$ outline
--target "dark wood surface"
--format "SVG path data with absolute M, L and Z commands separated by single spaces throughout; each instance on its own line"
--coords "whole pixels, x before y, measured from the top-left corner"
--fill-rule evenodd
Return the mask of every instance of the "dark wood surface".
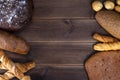
M 30 53 L 28 55 L 24 56 L 13 54 L 8 54 L 14 61 L 23 62 L 34 60 L 37 64 L 36 68 L 31 70 L 26 74 L 30 74 L 32 76 L 32 80 L 88 80 L 87 74 L 85 71 L 84 65 L 85 61 L 90 55 L 94 54 L 94 50 L 92 49 L 93 43 L 94 45 L 96 41 L 92 38 L 93 33 L 98 32 L 98 33 L 107 34 L 99 25 L 96 21 L 94 17 L 95 13 L 93 12 L 91 8 L 91 4 L 92 0 L 33 0 L 34 4 L 34 14 L 32 22 L 29 27 L 28 25 L 22 32 L 16 33 L 21 36 L 27 40 L 30 43 L 31 47 Z

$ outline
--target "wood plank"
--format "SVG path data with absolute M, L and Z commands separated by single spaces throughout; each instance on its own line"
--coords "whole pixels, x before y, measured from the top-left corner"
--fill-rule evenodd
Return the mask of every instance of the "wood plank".
M 84 66 L 82 65 L 75 67 L 70 67 L 72 66 L 68 67 L 69 66 L 65 67 L 67 66 L 58 67 L 44 66 L 44 67 L 41 65 L 37 64 L 37 66 L 33 69 L 29 71 L 26 73 L 24 74 L 29 75 L 32 77 L 32 80 L 42 80 L 40 79 L 44 80 L 42 79 L 47 80 L 51 80 L 53 77 L 53 80 L 57 80 L 57 76 L 58 77 L 61 79 L 62 77 L 62 80 L 68 80 L 72 75 L 72 79 L 70 79 L 71 80 L 73 80 L 73 79 L 76 80 L 82 79 L 83 80 L 83 79 L 86 80 L 87 80 L 87 75 L 85 71 Z M 12 80 L 16 80 L 18 79 L 14 79 Z
M 92 9 L 91 8 L 91 0 L 73 0 L 75 1 L 71 0 L 33 0 L 34 2 L 34 8 L 35 6 L 34 13 L 34 17 L 32 18 L 37 19 L 62 19 L 66 18 L 69 19 L 73 18 L 71 19 L 86 18 L 92 18 L 94 17 L 94 13 Z
M 32 79 L 33 80 L 42 80 L 40 79 L 49 80 L 62 80 L 60 79 L 64 80 L 77 80 L 82 79 L 83 80 L 87 80 L 87 74 L 86 74 L 84 69 L 83 66 L 84 65 L 75 65 L 77 66 L 68 65 L 64 66 L 66 65 L 56 66 L 55 66 L 52 64 L 50 64 L 54 66 L 54 67 L 46 65 L 47 66 L 41 64 L 43 63 L 40 63 L 41 59 L 36 57 L 35 58 L 34 60 L 37 62 L 39 61 L 40 62 L 36 64 L 38 65 L 33 69 L 26 73 L 27 75 L 31 75 Z M 25 60 L 28 60 L 28 57 L 23 56 L 27 59 Z M 23 61 L 21 57 L 20 59 Z M 14 57 L 17 59 L 19 58 Z M 36 56 L 38 56 L 37 53 Z M 15 79 L 13 80 L 18 80 L 16 79 Z M 15 61 L 17 61 L 16 59 Z M 58 77 L 59 79 L 57 79 Z M 59 65 L 59 62 L 58 63 Z
M 85 69 L 80 67 L 79 69 L 71 69 L 57 68 L 45 68 L 37 69 L 33 69 L 26 73 L 24 74 L 29 75 L 31 76 L 31 80 L 88 80 L 87 75 L 85 71 Z M 15 79 L 11 79 L 14 80 L 19 80 L 17 79 L 13 78 Z
M 27 41 L 32 42 L 49 42 L 53 41 L 52 42 L 56 41 L 61 42 L 59 41 L 64 42 L 95 42 L 95 40 L 93 40 L 92 35 L 94 32 L 98 32 L 106 34 L 106 33 L 100 26 L 96 21 L 97 20 L 91 19 L 93 20 L 89 19 L 85 20 L 84 19 L 82 20 L 37 20 L 33 21 L 33 22 L 30 26 L 26 27 L 23 31 L 18 34 L 27 40 Z
M 45 68 L 43 69 L 34 69 L 27 73 L 29 75 L 31 75 L 32 79 L 33 80 L 88 80 L 87 75 L 84 68 L 74 69 L 69 69 L 55 68 Z
M 33 60 L 35 61 L 37 65 L 34 69 L 30 70 L 27 74 L 31 75 L 32 76 L 32 80 L 37 80 L 42 79 L 49 80 L 54 79 L 52 80 L 57 80 L 57 76 L 59 79 L 66 80 L 77 80 L 82 79 L 87 80 L 87 77 L 84 68 L 83 69 L 84 64 L 83 64 L 84 62 L 87 58 L 92 52 L 91 47 L 91 43 L 90 46 L 86 46 L 89 44 L 84 45 L 84 44 L 79 47 L 75 46 L 76 45 L 70 46 L 69 45 L 69 44 L 63 47 L 63 44 L 59 44 L 59 46 L 57 42 L 57 44 L 53 43 L 55 45 L 49 44 L 47 44 L 47 43 L 43 45 L 43 44 L 44 43 L 40 44 L 41 43 L 37 44 L 34 43 L 31 45 L 32 47 L 30 54 L 24 56 L 20 55 L 7 53 L 8 55 L 13 61 L 18 62 L 27 62 Z M 72 78 L 69 77 L 72 76 Z M 47 74 L 46 72 L 47 69 Z M 78 49 L 75 49 L 76 48 Z
M 52 66 L 53 64 L 57 65 L 57 64 L 69 66 L 70 65 L 76 65 L 74 66 L 78 65 L 83 64 L 85 59 L 86 59 L 86 57 L 92 53 L 92 50 L 88 49 L 88 51 L 85 46 L 84 49 L 83 48 L 84 45 L 80 44 L 76 49 L 75 47 L 71 45 L 72 46 L 66 47 L 69 45 L 61 45 L 64 47 L 60 47 L 58 43 L 55 47 L 55 44 L 54 47 L 52 46 L 48 47 L 43 47 L 45 46 L 41 47 L 36 47 L 34 46 L 31 50 L 31 54 L 28 56 L 37 62 L 39 65 L 39 63 L 44 66 L 45 65 Z M 89 47 L 91 46 L 90 44 Z M 53 47 L 51 48 L 49 47 Z
M 50 69 L 52 70 L 48 70 L 48 72 L 45 77 L 44 80 L 88 80 L 87 76 L 84 69 Z
M 88 80 L 87 75 L 84 68 L 82 67 L 81 69 L 81 67 L 78 69 L 72 69 L 66 68 L 68 69 L 60 68 L 50 68 L 36 69 L 37 70 L 33 69 L 34 71 L 35 72 L 31 71 L 26 74 L 30 74 L 32 78 L 32 80 Z
M 76 68 L 80 66 L 83 66 L 84 64 L 84 62 L 88 57 L 90 55 L 93 53 L 92 44 L 94 43 L 34 43 L 32 44 L 31 45 L 31 50 L 29 54 L 27 55 L 25 55 L 21 56 L 23 55 L 12 54 L 8 53 L 9 57 L 14 61 L 19 62 L 27 62 L 33 60 L 37 63 L 38 66 L 45 67 L 71 67 Z

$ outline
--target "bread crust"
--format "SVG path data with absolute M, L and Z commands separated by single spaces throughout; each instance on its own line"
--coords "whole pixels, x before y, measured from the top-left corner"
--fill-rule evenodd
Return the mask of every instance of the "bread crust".
M 0 30 L 0 49 L 1 49 L 13 52 L 21 54 L 27 54 L 29 52 L 29 48 L 30 48 L 28 43 L 23 39 L 22 38 L 12 34 L 8 33 L 4 31 Z
M 119 77 L 120 73 L 120 51 L 107 51 L 105 52 L 99 52 L 94 55 L 87 60 L 85 64 L 85 67 L 88 74 L 89 80 L 120 80 L 120 75 Z
M 114 11 L 99 11 L 95 16 L 96 19 L 99 24 L 108 32 L 115 37 L 119 39 L 120 39 L 120 14 Z
M 30 23 L 32 17 L 33 7 L 33 1 L 31 0 L 5 0 L 7 1 L 3 0 L 0 0 L 0 6 L 1 4 L 0 9 L 0 28 L 5 29 L 11 31 L 15 31 L 22 28 L 22 27 L 27 26 L 28 23 Z

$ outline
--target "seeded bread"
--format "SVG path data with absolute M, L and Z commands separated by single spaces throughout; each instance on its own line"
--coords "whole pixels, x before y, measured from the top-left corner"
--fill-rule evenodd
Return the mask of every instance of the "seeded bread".
M 33 5 L 32 0 L 0 0 L 0 28 L 5 29 L 10 31 L 14 31 L 20 29 L 25 26 L 30 22 L 32 15 L 32 11 Z

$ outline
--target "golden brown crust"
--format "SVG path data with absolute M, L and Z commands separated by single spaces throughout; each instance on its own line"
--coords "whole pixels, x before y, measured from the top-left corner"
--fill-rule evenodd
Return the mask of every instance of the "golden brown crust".
M 0 80 L 9 80 L 13 78 L 14 76 L 15 75 L 11 72 L 7 71 L 4 75 L 0 75 Z M 19 80 L 31 80 L 30 76 L 25 76 L 21 79 Z
M 103 35 L 96 33 L 93 35 L 93 38 L 101 42 L 116 42 L 119 41 L 115 38 L 108 36 Z
M 10 34 L 1 30 L 0 31 L 0 47 L 1 49 L 13 52 L 21 54 L 27 54 L 29 50 L 29 44 L 23 39 L 19 37 L 12 34 Z
M 35 64 L 35 62 L 28 62 L 28 63 L 20 64 L 20 63 L 15 63 L 16 67 L 21 71 L 24 73 L 31 69 L 34 68 L 36 64 Z M 4 80 L 5 79 L 5 80 L 8 80 L 11 79 L 16 76 L 12 72 L 8 71 L 4 75 L 0 75 L 0 80 Z M 6 70 L 9 70 L 5 66 L 2 65 L 2 63 L 0 63 L 0 69 L 6 69 Z M 30 78 L 28 77 L 28 78 Z M 26 76 L 27 77 L 27 76 Z M 24 79 L 24 78 L 23 78 Z M 26 78 L 25 78 L 26 79 Z M 28 80 L 29 80 L 29 79 Z
M 25 72 L 26 72 L 31 69 L 35 67 L 36 66 L 35 62 L 29 62 L 27 63 L 20 63 L 22 64 L 18 63 L 15 63 L 16 67 L 24 73 Z M 1 62 L 0 65 L 0 69 L 3 69 L 8 70 L 4 65 L 3 66 Z
M 14 78 L 12 77 L 16 77 L 21 80 L 30 80 L 30 76 L 24 76 L 24 74 L 22 73 L 24 73 L 31 69 L 35 67 L 36 63 L 35 65 L 35 62 L 30 62 L 23 64 L 18 63 L 14 63 L 6 56 L 4 52 L 0 49 L 0 61 L 1 61 L 0 65 L 0 69 L 4 69 L 8 70 L 4 75 L 0 75 L 0 80 L 8 80 Z
M 116 50 L 120 50 L 120 42 L 112 42 L 110 43 L 99 43 L 94 45 L 94 50 L 101 51 L 105 51 Z
M 12 62 L 5 54 L 1 49 L 0 52 L 0 60 L 3 66 L 4 66 L 11 72 L 19 79 L 22 79 L 24 76 L 23 72 L 18 69 L 15 64 L 15 63 Z
M 31 80 L 30 76 L 25 76 L 20 80 Z
M 24 73 L 33 68 L 36 66 L 35 62 L 29 62 L 27 63 L 22 64 L 18 63 L 15 63 L 16 67 Z
M 0 80 L 8 80 L 10 79 L 6 79 L 3 75 L 0 75 Z
M 9 80 L 13 78 L 14 77 L 15 77 L 13 73 L 9 71 L 8 71 L 3 75 L 3 79 L 4 78 L 7 80 Z

